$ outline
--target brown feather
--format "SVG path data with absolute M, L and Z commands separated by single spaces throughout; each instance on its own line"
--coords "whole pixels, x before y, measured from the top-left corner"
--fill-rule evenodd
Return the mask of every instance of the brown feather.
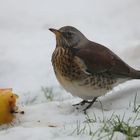
M 87 71 L 91 72 L 92 73 L 97 73 L 110 72 L 114 75 L 116 75 L 122 77 L 131 77 L 131 69 L 133 69 L 129 66 L 123 61 L 115 54 L 110 50 L 102 45 L 98 44 L 94 42 L 89 41 L 88 43 L 83 46 L 78 47 L 77 51 L 75 55 L 81 59 L 85 63 L 87 67 Z

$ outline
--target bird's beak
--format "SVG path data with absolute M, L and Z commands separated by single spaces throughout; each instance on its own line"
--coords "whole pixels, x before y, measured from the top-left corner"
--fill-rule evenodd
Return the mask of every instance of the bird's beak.
M 49 28 L 50 31 L 54 33 L 57 37 L 61 36 L 61 34 L 59 30 L 53 28 Z

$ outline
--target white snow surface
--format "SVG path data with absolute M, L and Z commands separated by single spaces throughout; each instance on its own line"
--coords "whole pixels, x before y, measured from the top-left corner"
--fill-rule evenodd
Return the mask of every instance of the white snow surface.
M 12 87 L 14 90 L 20 97 L 18 101 L 19 109 L 25 111 L 25 114 L 16 114 L 16 118 L 12 125 L 4 126 L 0 126 L 0 140 L 60 140 L 90 140 L 91 136 L 87 134 L 76 135 L 75 133 L 71 133 L 75 130 L 78 121 L 83 127 L 86 116 L 82 113 L 83 106 L 78 110 L 71 105 L 80 101 L 80 99 L 72 96 L 61 88 L 54 75 L 51 63 L 51 56 L 55 46 L 55 36 L 47 29 L 52 27 L 57 28 L 68 25 L 75 26 L 90 39 L 106 46 L 117 54 L 127 63 L 136 69 L 140 69 L 140 0 L 90 0 L 57 0 L 59 1 L 51 0 L 0 0 L 0 79 L 0 88 L 7 88 Z M 100 119 L 104 118 L 110 118 L 113 113 L 121 118 L 123 117 L 126 122 L 131 118 L 134 120 L 136 116 L 140 118 L 140 114 L 133 112 L 134 99 L 137 93 L 136 105 L 140 104 L 140 80 L 133 80 L 122 84 L 106 95 L 102 97 L 88 110 L 88 114 L 91 118 L 95 116 Z M 54 96 L 53 101 L 49 102 L 46 99 L 40 87 L 52 87 Z M 119 132 L 115 132 L 113 139 L 118 139 L 122 140 L 126 138 L 126 136 Z M 93 132 L 104 124 L 98 120 L 92 127 Z M 135 126 L 140 125 L 140 119 L 137 119 L 130 125 Z M 91 138 L 96 140 L 100 137 L 96 136 Z M 101 139 L 106 139 L 109 137 L 104 137 Z

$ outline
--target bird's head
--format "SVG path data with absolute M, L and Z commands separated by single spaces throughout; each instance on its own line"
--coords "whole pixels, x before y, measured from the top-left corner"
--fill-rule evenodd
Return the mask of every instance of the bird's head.
M 87 39 L 78 29 L 77 29 L 71 26 L 65 26 L 61 28 L 57 30 L 57 29 L 52 28 L 48 29 L 53 32 L 55 34 L 56 38 L 56 42 L 57 46 L 64 47 L 75 47 L 82 43 L 83 43 L 88 40 Z

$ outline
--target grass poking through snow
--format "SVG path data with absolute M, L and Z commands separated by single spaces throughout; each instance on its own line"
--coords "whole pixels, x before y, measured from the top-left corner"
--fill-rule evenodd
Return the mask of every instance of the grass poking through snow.
M 42 87 L 41 89 L 44 94 L 44 95 L 48 102 L 49 101 L 53 101 L 54 98 L 53 89 L 52 87 Z
M 137 99 L 137 92 L 134 98 L 134 99 L 133 112 L 138 113 L 136 112 L 140 112 L 140 105 L 137 105 L 137 101 L 136 103 Z
M 76 126 L 76 127 L 72 133 L 72 135 L 86 135 L 91 136 L 91 140 L 96 137 L 97 139 L 97 136 L 99 140 L 102 139 L 107 138 L 108 140 L 112 140 L 114 136 L 115 132 L 119 132 L 125 135 L 127 140 L 133 140 L 134 137 L 139 137 L 140 135 L 140 126 L 137 126 L 133 127 L 130 125 L 130 121 L 135 121 L 131 119 L 133 118 L 129 118 L 127 122 L 125 120 L 124 122 L 125 114 L 121 119 L 121 117 L 113 113 L 110 118 L 107 118 L 103 117 L 102 121 L 100 117 L 100 119 L 95 116 L 91 118 L 87 115 L 84 122 L 77 121 Z M 97 123 L 100 124 L 98 128 L 94 128 L 97 127 Z
M 111 140 L 115 137 L 115 133 L 118 132 L 122 134 L 126 137 L 126 140 L 132 140 L 135 138 L 140 137 L 140 124 L 136 124 L 138 125 L 136 126 L 131 125 L 133 124 L 137 121 L 140 120 L 139 116 L 140 110 L 140 105 L 139 105 L 136 103 L 137 95 L 136 93 L 134 100 L 132 108 L 133 116 L 134 117 L 130 116 L 128 118 L 127 114 L 125 117 L 125 112 L 123 116 L 121 116 L 116 113 L 111 113 L 113 114 L 109 117 L 108 117 L 104 115 L 104 111 L 102 108 L 102 116 L 96 116 L 95 112 L 92 116 L 86 115 L 85 119 L 83 122 L 77 121 L 76 126 L 76 127 L 72 133 L 72 135 L 86 135 L 91 137 L 91 140 L 94 139 L 100 140 L 103 139 Z

